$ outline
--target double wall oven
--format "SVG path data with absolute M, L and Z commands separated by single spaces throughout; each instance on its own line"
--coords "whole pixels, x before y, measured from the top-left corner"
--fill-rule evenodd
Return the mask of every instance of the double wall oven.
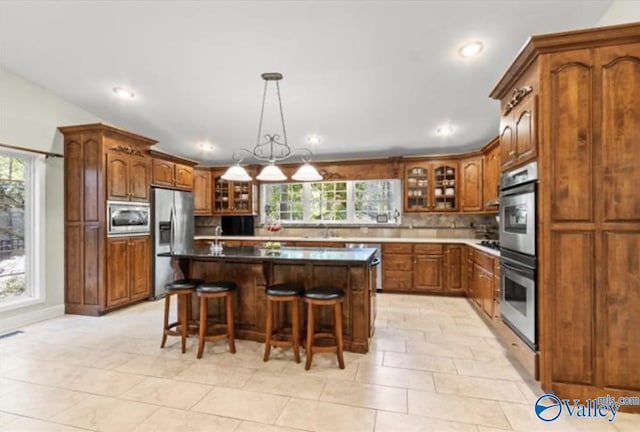
M 511 328 L 533 349 L 537 349 L 536 308 L 536 289 L 537 271 L 536 248 L 536 203 L 537 163 L 534 162 L 506 173 L 501 177 L 500 206 L 501 286 L 501 312 L 504 322 Z

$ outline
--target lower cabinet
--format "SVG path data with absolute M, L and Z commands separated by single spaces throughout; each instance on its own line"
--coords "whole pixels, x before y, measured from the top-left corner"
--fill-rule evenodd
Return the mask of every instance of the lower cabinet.
M 149 297 L 151 283 L 150 262 L 151 241 L 149 236 L 132 236 L 130 237 L 119 237 L 107 239 L 107 270 L 106 303 L 107 308 L 116 307 Z
M 460 295 L 464 293 L 466 283 L 464 261 L 466 246 L 462 245 L 445 245 L 444 256 L 444 265 L 445 291 L 448 293 Z
M 492 319 L 497 316 L 496 312 L 499 299 L 499 273 L 495 274 L 495 269 L 499 269 L 499 264 L 496 265 L 497 258 L 473 248 L 469 248 L 467 262 L 468 270 L 467 281 L 467 296 L 485 313 L 488 318 Z
M 412 290 L 413 286 L 413 248 L 411 243 L 382 243 L 382 287 L 383 291 L 392 292 L 408 292 Z

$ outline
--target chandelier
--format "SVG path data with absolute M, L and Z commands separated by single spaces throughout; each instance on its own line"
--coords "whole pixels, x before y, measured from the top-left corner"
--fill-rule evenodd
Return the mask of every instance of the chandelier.
M 288 179 L 276 164 L 289 158 L 296 154 L 300 154 L 303 164 L 291 178 L 297 181 L 319 181 L 323 178 L 314 167 L 310 164 L 311 150 L 306 148 L 301 148 L 293 150 L 288 145 L 281 99 L 279 85 L 279 81 L 284 77 L 279 73 L 263 73 L 261 77 L 265 80 L 256 146 L 251 150 L 243 148 L 233 153 L 234 164 L 222 175 L 222 179 L 234 181 L 252 181 L 251 175 L 239 164 L 243 161 L 242 155 L 248 155 L 260 161 L 267 163 L 256 178 L 261 181 L 284 181 Z M 277 93 L 282 131 L 282 138 L 278 133 L 266 134 L 262 138 L 262 129 L 267 91 L 267 87 L 270 82 L 275 83 Z

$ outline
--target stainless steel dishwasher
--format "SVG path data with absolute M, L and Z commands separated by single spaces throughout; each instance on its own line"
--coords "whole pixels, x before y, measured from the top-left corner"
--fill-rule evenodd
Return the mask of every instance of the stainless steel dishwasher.
M 375 248 L 376 250 L 375 257 L 379 258 L 378 259 L 377 269 L 376 276 L 376 281 L 375 285 L 377 293 L 382 291 L 382 274 L 381 251 L 381 244 L 369 243 L 347 243 L 345 247 L 348 248 Z

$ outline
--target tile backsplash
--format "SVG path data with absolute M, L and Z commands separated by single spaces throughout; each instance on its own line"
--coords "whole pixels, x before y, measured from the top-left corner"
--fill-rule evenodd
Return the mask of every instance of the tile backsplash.
M 330 224 L 326 227 L 319 225 L 305 225 L 284 223 L 284 229 L 273 236 L 316 237 L 401 237 L 412 238 L 416 237 L 447 238 L 480 238 L 497 239 L 499 226 L 495 215 L 479 214 L 403 214 L 401 224 L 372 224 L 362 225 L 354 224 L 334 226 Z M 215 227 L 220 223 L 220 216 L 195 216 L 195 235 L 213 235 Z M 255 236 L 264 236 L 272 234 L 263 229 L 258 217 L 256 217 Z

